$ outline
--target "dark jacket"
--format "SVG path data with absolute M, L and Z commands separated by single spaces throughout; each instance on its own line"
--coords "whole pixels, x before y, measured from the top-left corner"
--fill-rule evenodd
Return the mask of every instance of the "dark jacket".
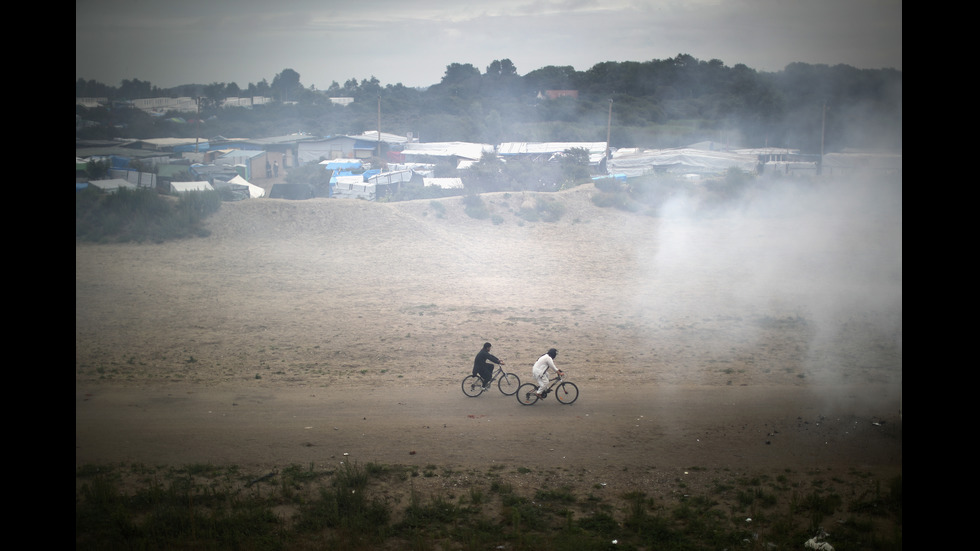
M 473 372 L 474 375 L 482 373 L 481 372 L 485 373 L 488 368 L 492 370 L 492 367 L 488 366 L 487 361 L 489 361 L 499 365 L 500 361 L 496 356 L 494 356 L 487 351 L 482 349 L 476 356 L 474 361 Z

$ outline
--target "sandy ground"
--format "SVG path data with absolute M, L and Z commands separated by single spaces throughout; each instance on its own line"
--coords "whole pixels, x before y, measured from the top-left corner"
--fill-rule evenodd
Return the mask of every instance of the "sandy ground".
M 568 467 L 604 484 L 647 487 L 695 468 L 752 471 L 860 470 L 889 475 L 902 471 L 902 287 L 901 188 L 849 184 L 799 190 L 786 184 L 755 195 L 732 209 L 707 209 L 697 198 L 677 198 L 655 216 L 594 207 L 591 185 L 552 195 L 502 193 L 483 196 L 494 219 L 476 220 L 464 214 L 461 198 L 388 204 L 323 199 L 299 201 L 263 199 L 225 204 L 209 223 L 210 237 L 166 244 L 76 245 L 76 465 L 137 462 L 151 465 L 236 464 L 260 470 L 292 464 L 327 465 L 342 460 L 471 468 L 491 465 Z M 532 361 L 553 345 L 560 350 L 557 362 L 582 391 L 574 405 L 560 405 L 551 397 L 529 408 L 495 390 L 476 398 L 464 397 L 459 386 L 484 340 L 526 383 Z M 543 200 L 561 201 L 566 213 L 557 223 L 525 222 L 519 211 Z

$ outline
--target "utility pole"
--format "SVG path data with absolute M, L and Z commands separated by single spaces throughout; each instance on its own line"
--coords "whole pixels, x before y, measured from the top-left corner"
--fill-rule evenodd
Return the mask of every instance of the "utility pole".
M 607 129 L 606 152 L 605 156 L 607 161 L 609 160 L 611 151 L 610 145 L 611 129 L 611 117 L 613 101 L 610 97 L 609 102 Z
M 379 159 L 382 155 L 381 146 L 381 99 L 379 94 L 378 99 L 378 131 L 377 152 Z
M 195 147 L 195 153 L 199 153 L 200 119 L 200 106 L 201 98 L 196 96 L 196 119 L 195 126 L 196 130 Z
M 817 174 L 820 175 L 822 174 L 822 167 L 824 159 L 824 150 L 825 130 L 826 112 L 827 110 L 826 101 L 824 101 L 822 112 L 821 144 L 820 162 L 819 163 Z

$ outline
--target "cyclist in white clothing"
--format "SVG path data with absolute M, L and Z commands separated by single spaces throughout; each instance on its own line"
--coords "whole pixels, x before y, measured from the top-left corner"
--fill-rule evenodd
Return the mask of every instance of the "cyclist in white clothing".
M 541 397 L 542 393 L 549 384 L 548 369 L 553 370 L 559 377 L 564 373 L 555 366 L 554 360 L 558 353 L 557 349 L 551 348 L 548 352 L 540 357 L 535 363 L 532 368 L 532 375 L 539 385 L 536 394 Z

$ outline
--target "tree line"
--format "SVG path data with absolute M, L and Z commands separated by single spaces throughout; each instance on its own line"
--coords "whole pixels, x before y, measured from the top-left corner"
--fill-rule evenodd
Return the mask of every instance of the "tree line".
M 740 63 L 730 67 L 716 59 L 702 61 L 684 53 L 673 58 L 640 62 L 603 62 L 581 72 L 570 66 L 548 66 L 521 75 L 509 59 L 495 60 L 483 70 L 465 62 L 448 64 L 441 81 L 424 89 L 383 83 L 374 77 L 334 82 L 324 91 L 302 85 L 300 74 L 287 68 L 268 81 L 241 87 L 234 83 L 193 84 L 163 90 L 139 79 L 125 80 L 117 87 L 78 78 L 75 97 L 107 97 L 113 104 L 97 108 L 76 107 L 76 138 L 225 136 L 232 137 L 262 137 L 302 132 L 320 136 L 363 133 L 379 127 L 382 132 L 404 135 L 411 133 L 423 141 L 462 141 L 495 144 L 503 142 L 606 141 L 607 133 L 611 147 L 676 147 L 707 140 L 738 147 L 784 147 L 814 153 L 852 148 L 901 151 L 902 121 L 902 72 L 894 69 L 858 69 L 844 64 L 835 66 L 792 63 L 779 72 L 759 72 Z M 174 120 L 186 112 L 155 118 L 138 110 L 121 108 L 119 101 L 162 96 L 200 98 L 201 111 L 193 125 Z M 225 97 L 273 97 L 272 103 L 247 108 L 220 108 Z M 575 90 L 578 97 L 543 98 L 546 90 Z M 330 97 L 353 97 L 349 105 L 334 104 Z

